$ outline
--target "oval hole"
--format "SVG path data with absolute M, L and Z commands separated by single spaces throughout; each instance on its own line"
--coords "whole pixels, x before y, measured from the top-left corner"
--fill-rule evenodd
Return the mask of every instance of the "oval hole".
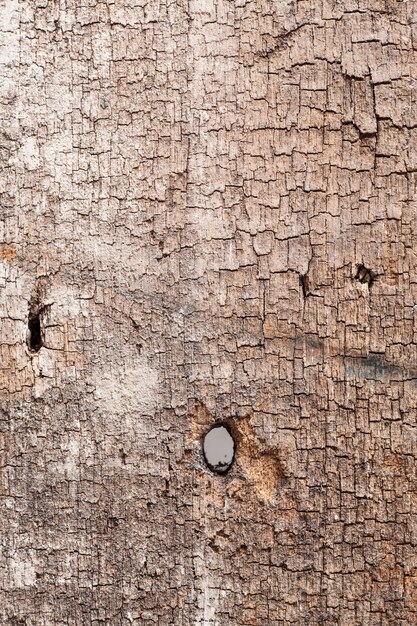
M 229 428 L 224 423 L 213 427 L 208 431 L 204 437 L 203 444 L 203 451 L 205 460 L 208 466 L 212 471 L 220 474 L 224 474 L 229 470 L 233 463 L 235 454 L 235 443 Z

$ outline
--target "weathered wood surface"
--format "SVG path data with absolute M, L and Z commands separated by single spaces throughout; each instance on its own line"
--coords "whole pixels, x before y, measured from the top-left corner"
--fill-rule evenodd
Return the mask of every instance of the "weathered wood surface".
M 417 150 L 417 2 L 390 0 L 172 0 L 0 0 L 1 417 L 1 486 L 0 623 L 5 626 L 159 626 L 396 625 L 417 623 L 416 425 L 417 383 Z M 237 443 L 236 461 L 227 476 L 213 475 L 204 464 L 200 437 L 218 419 L 229 423 Z M 44 344 L 37 352 L 28 350 L 28 323 L 39 316 Z

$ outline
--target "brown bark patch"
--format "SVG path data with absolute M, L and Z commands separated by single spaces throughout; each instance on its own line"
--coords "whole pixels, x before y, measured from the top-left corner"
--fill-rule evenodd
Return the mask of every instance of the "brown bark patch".
M 16 256 L 16 252 L 13 246 L 7 244 L 2 247 L 1 254 L 2 259 L 7 262 L 11 262 L 15 257 Z

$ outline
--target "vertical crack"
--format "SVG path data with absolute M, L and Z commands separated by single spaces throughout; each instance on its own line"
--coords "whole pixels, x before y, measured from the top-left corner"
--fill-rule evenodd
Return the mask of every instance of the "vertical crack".
M 43 302 L 43 285 L 39 282 L 38 282 L 29 304 L 28 325 L 28 334 L 27 343 L 29 350 L 33 353 L 38 353 L 44 344 L 43 314 L 46 307 Z

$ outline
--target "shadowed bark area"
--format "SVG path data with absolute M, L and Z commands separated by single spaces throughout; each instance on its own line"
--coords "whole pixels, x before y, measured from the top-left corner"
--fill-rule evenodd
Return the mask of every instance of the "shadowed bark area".
M 417 388 L 417 208 L 416 3 L 390 0 L 110 0 L 0 0 L 0 396 L 0 625 L 11 626 L 272 626 L 284 625 L 397 626 L 417 623 L 416 422 Z M 223 424 L 235 443 L 233 463 L 226 473 L 212 472 L 204 460 L 203 438 L 215 424 Z

